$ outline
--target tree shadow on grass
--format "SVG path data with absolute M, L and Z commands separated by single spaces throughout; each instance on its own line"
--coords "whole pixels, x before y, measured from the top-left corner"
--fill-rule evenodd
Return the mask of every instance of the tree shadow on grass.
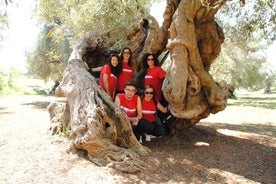
M 225 135 L 218 132 L 212 127 L 198 125 L 184 132 L 180 132 L 174 137 L 168 136 L 154 139 L 150 142 L 144 142 L 143 144 L 152 150 L 152 156 L 146 159 L 148 167 L 147 170 L 141 173 L 137 174 L 139 178 L 147 183 L 174 182 L 178 183 L 182 182 L 187 183 L 204 183 L 208 182 L 223 183 L 242 183 L 250 181 L 251 182 L 272 183 L 276 181 L 275 172 L 276 174 L 276 152 L 275 147 L 272 147 L 261 144 L 254 141 Z M 223 126 L 227 128 L 228 124 Z

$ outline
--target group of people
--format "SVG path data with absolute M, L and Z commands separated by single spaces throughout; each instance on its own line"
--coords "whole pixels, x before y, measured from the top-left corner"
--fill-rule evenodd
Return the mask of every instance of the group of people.
M 156 137 L 164 135 L 164 130 L 161 123 L 158 121 L 157 112 L 166 113 L 168 112 L 168 107 L 161 104 L 160 101 L 162 97 L 162 93 L 161 89 L 163 80 L 167 73 L 158 65 L 159 63 L 158 58 L 152 53 L 146 53 L 142 60 L 142 69 L 144 72 L 142 79 L 143 87 L 138 89 L 137 82 L 134 82 L 133 77 L 134 73 L 137 72 L 133 65 L 132 56 L 132 52 L 130 48 L 124 47 L 119 55 L 112 54 L 107 64 L 102 67 L 100 75 L 99 84 L 108 95 L 114 100 L 116 105 L 123 111 L 125 112 L 131 123 L 135 135 L 138 141 L 142 142 L 142 136 L 145 137 L 146 141 L 150 141 L 151 137 L 155 136 Z

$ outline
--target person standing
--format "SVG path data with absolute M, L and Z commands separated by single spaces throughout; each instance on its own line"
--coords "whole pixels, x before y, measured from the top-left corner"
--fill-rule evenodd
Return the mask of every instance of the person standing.
M 124 48 L 123 48 L 120 54 L 120 59 L 122 63 L 122 71 L 118 78 L 118 90 L 117 88 L 118 93 L 120 93 L 124 92 L 124 89 L 127 82 L 132 80 L 134 70 L 132 66 L 132 52 L 130 48 L 126 47 Z
M 115 101 L 115 105 L 120 108 L 123 112 L 125 112 L 128 118 L 129 119 L 133 129 L 133 131 L 138 141 L 140 138 L 143 134 L 147 132 L 149 127 L 147 126 L 149 125 L 144 122 L 139 120 L 142 118 L 142 113 L 141 98 L 137 95 L 134 94 L 137 92 L 137 88 L 134 82 L 130 81 L 128 82 L 127 82 L 125 87 L 124 89 L 124 93 L 120 93 L 116 95 Z
M 121 72 L 122 70 L 122 66 L 118 55 L 112 54 L 110 57 L 108 64 L 104 65 L 104 66 L 100 74 L 100 77 L 99 84 L 109 95 L 114 101 L 117 82 L 117 78 Z
M 159 65 L 158 67 L 159 62 L 157 57 L 152 53 L 147 53 L 143 56 L 142 65 L 143 63 L 143 68 L 147 70 L 146 74 L 144 78 L 144 85 L 148 85 L 149 84 L 153 86 L 156 92 L 156 101 L 159 102 L 162 96 L 162 86 L 163 80 L 166 75 L 166 73 Z

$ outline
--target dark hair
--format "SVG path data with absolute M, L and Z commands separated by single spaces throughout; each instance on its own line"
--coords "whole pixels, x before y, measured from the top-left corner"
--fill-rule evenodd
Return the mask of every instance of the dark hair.
M 132 86 L 136 88 L 137 90 L 137 86 L 135 82 L 133 81 L 128 81 L 125 86 L 125 87 L 130 86 Z
M 123 63 L 123 53 L 125 50 L 129 50 L 130 54 L 130 57 L 128 61 L 128 66 L 132 66 L 132 52 L 130 48 L 128 47 L 124 47 L 121 51 L 120 55 L 120 59 Z
M 143 56 L 142 60 L 142 64 L 143 68 L 148 69 L 149 67 L 147 61 L 148 56 L 153 56 L 154 60 L 154 66 L 158 66 L 159 64 L 159 60 L 158 59 L 154 53 L 148 52 L 147 54 L 146 52 Z
M 111 69 L 111 73 L 115 75 L 117 77 L 119 76 L 122 71 L 122 62 L 120 60 L 119 56 L 116 54 L 111 54 L 109 59 L 108 64 L 109 65 Z M 111 63 L 112 57 L 116 57 L 118 60 L 118 64 L 115 68 Z

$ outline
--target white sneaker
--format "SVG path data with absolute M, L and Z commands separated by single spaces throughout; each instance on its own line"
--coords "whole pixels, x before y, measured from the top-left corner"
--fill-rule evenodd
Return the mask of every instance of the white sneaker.
M 145 135 L 145 140 L 147 141 L 151 141 L 151 136 L 147 134 L 143 134 Z
M 139 141 L 141 143 L 143 143 L 142 138 L 142 136 L 140 136 Z

